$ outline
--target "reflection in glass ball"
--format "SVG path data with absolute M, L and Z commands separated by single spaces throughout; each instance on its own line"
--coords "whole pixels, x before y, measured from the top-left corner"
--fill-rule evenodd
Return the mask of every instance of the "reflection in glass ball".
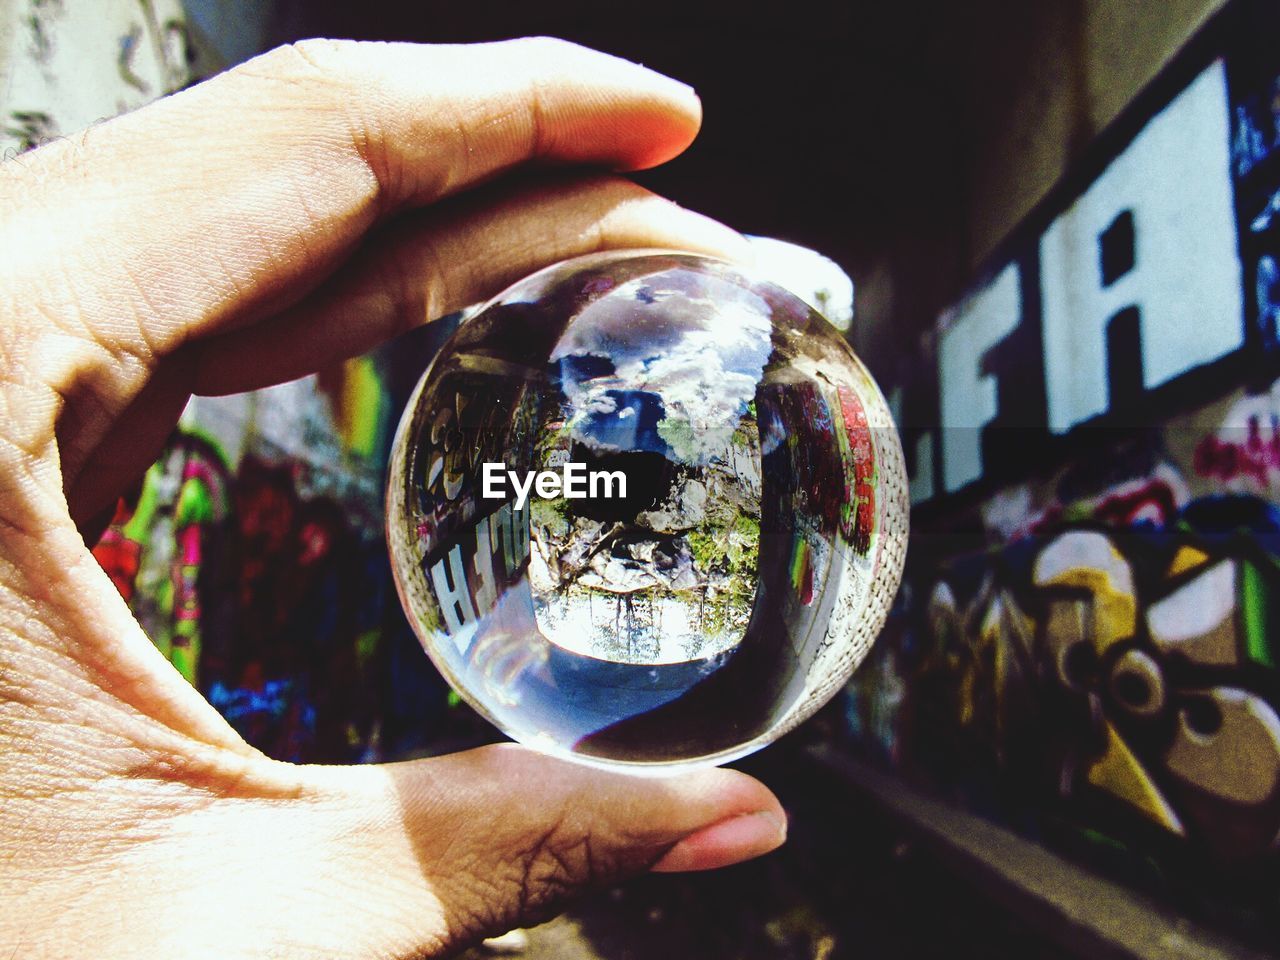
M 879 391 L 840 335 L 796 296 L 719 261 L 688 254 L 633 250 L 583 257 L 548 268 L 510 288 L 462 325 L 430 366 L 411 399 L 393 448 L 388 495 L 388 535 L 397 583 L 412 625 L 436 665 L 467 700 L 508 735 L 552 753 L 646 770 L 683 762 L 723 762 L 763 746 L 811 714 L 845 682 L 881 627 L 900 578 L 906 538 L 905 478 L 898 437 Z

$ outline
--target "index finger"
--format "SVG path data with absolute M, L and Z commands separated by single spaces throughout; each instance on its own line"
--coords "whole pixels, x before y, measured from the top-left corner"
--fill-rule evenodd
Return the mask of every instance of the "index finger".
M 274 51 L 203 84 L 89 131 L 83 138 L 49 145 L 0 169 L 0 245 L 12 253 L 0 275 L 21 293 L 23 278 L 42 277 L 41 301 L 68 329 L 148 362 L 194 337 L 276 311 L 309 291 L 381 216 L 401 207 L 429 203 L 530 160 L 636 169 L 658 163 L 684 150 L 700 124 L 700 104 L 689 88 L 640 66 L 562 41 L 537 39 L 468 46 L 307 41 Z M 70 265 L 50 284 L 48 264 Z

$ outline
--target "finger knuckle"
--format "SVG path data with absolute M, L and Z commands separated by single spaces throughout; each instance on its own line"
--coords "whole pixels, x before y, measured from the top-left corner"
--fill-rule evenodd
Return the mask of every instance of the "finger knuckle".
M 522 922 L 544 919 L 553 914 L 562 902 L 577 892 L 598 884 L 615 874 L 620 866 L 606 852 L 611 847 L 587 829 L 560 822 L 529 840 L 513 859 L 513 878 L 517 884 L 517 911 Z

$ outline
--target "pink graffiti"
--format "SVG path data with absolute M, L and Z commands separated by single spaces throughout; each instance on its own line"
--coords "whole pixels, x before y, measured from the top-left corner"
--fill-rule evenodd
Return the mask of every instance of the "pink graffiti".
M 1262 486 L 1267 486 L 1268 474 L 1280 470 L 1280 431 L 1273 420 L 1269 439 L 1263 439 L 1260 418 L 1255 414 L 1247 419 L 1247 435 L 1243 442 L 1231 442 L 1213 434 L 1206 436 L 1198 443 L 1194 453 L 1194 467 L 1198 475 L 1228 481 L 1244 475 Z

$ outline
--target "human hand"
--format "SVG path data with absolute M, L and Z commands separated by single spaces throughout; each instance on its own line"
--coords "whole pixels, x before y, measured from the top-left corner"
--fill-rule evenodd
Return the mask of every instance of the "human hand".
M 557 41 L 536 40 L 458 48 L 311 42 L 281 49 L 185 92 L 0 165 L 0 839 L 0 954 L 34 957 L 405 957 L 437 954 L 554 912 L 573 892 L 648 869 L 703 869 L 751 857 L 780 844 L 786 824 L 776 799 L 756 780 L 722 769 L 648 780 L 590 770 L 505 745 L 416 763 L 347 768 L 282 765 L 251 749 L 156 651 L 86 547 L 81 532 L 155 456 L 190 394 L 246 390 L 297 377 L 489 294 L 550 261 L 607 247 L 672 246 L 735 257 L 744 243 L 736 234 L 610 175 L 571 172 L 585 168 L 640 169 L 677 155 L 695 135 L 701 111 L 692 91 L 639 67 Z

